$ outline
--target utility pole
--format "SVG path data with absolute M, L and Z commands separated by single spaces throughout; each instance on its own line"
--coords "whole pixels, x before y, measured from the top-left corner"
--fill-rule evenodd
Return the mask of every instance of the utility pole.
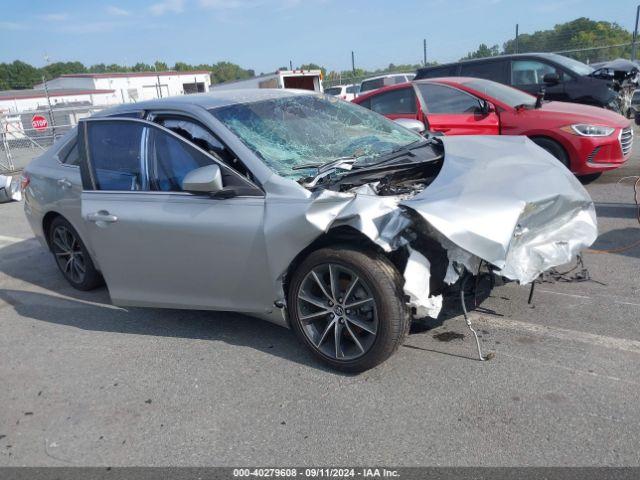
M 45 93 L 48 105 L 48 107 L 51 123 L 52 135 L 52 139 L 56 140 L 55 139 L 55 120 L 54 115 L 52 110 L 52 106 L 49 94 L 47 82 L 45 73 L 42 77 Z M 49 56 L 45 54 L 45 61 L 48 67 L 49 63 L 50 65 L 50 60 Z
M 351 51 L 352 70 L 354 78 L 355 78 L 355 72 L 356 74 L 355 67 L 355 62 L 354 51 Z
M 515 53 L 518 53 L 519 49 L 518 41 L 519 33 L 519 24 L 516 24 L 515 35 Z
M 426 39 L 423 39 L 423 63 L 425 67 L 427 64 L 427 43 Z
M 633 35 L 633 38 L 631 58 L 632 61 L 635 61 L 636 57 L 637 38 L 638 36 L 638 28 L 640 13 L 640 5 L 637 6 L 636 14 L 635 27 Z

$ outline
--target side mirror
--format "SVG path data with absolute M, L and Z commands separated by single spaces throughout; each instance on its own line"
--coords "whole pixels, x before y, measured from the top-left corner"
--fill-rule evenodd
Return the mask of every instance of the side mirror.
M 206 193 L 212 194 L 223 190 L 222 174 L 219 166 L 215 164 L 198 168 L 187 173 L 182 182 L 182 189 L 187 192 Z
M 545 84 L 554 85 L 560 83 L 560 78 L 558 74 L 556 73 L 548 73 L 543 76 L 543 81 Z
M 480 106 L 479 113 L 484 116 L 488 115 L 490 113 L 495 112 L 495 108 L 492 104 L 485 100 L 480 100 Z
M 408 129 L 420 134 L 424 133 L 426 131 L 426 127 L 422 121 L 415 119 L 400 118 L 393 120 L 398 124 Z

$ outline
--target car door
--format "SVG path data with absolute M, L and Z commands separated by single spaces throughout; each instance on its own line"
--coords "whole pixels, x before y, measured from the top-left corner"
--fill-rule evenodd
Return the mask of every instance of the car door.
M 261 312 L 270 307 L 256 292 L 264 291 L 266 266 L 263 236 L 264 195 L 259 188 L 211 155 L 166 128 L 144 120 L 97 118 L 82 120 L 80 128 L 82 188 L 81 213 L 86 228 L 89 247 L 105 279 L 114 304 L 131 305 L 188 308 L 205 308 Z M 216 198 L 182 191 L 180 182 L 186 173 L 196 168 L 215 163 L 221 167 L 224 187 L 242 187 L 243 195 Z
M 543 88 L 545 92 L 545 98 L 549 100 L 563 101 L 567 100 L 565 92 L 565 80 L 572 80 L 569 76 L 565 74 L 563 70 L 550 63 L 535 59 L 522 59 L 511 61 L 511 86 L 536 96 Z M 559 82 L 555 84 L 548 84 L 543 81 L 545 74 L 557 74 Z
M 403 87 L 383 91 L 370 97 L 367 105 L 371 110 L 381 114 L 393 120 L 401 118 L 414 119 L 419 119 L 419 107 L 414 89 L 409 84 Z
M 441 132 L 447 135 L 499 135 L 499 118 L 494 110 L 483 111 L 482 106 L 483 102 L 478 98 L 468 93 L 453 87 L 435 83 L 427 82 L 423 83 L 416 83 L 416 88 L 421 98 L 422 108 L 430 131 Z

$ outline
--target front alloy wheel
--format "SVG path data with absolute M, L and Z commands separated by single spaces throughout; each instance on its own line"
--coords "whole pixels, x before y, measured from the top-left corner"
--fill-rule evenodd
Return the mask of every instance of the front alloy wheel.
M 360 357 L 370 349 L 376 338 L 378 323 L 375 301 L 370 288 L 353 270 L 335 263 L 324 263 L 313 268 L 305 277 L 297 292 L 297 309 L 303 332 L 316 348 L 329 357 L 338 360 L 350 360 Z
M 336 248 L 317 249 L 295 270 L 290 284 L 288 304 L 292 328 L 314 355 L 333 367 L 344 371 L 359 372 L 373 367 L 388 358 L 403 341 L 409 327 L 409 318 L 401 289 L 401 278 L 395 268 L 386 257 L 375 252 L 358 250 L 348 247 Z

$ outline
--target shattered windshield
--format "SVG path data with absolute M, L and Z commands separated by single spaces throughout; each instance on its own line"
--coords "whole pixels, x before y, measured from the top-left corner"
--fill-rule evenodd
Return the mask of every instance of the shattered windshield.
M 309 174 L 308 170 L 295 170 L 296 166 L 312 164 L 324 164 L 343 157 L 367 160 L 386 154 L 417 141 L 422 137 L 365 108 L 324 95 L 293 95 L 254 102 L 237 104 L 212 109 L 210 112 L 264 160 L 267 165 L 278 174 L 295 180 Z

